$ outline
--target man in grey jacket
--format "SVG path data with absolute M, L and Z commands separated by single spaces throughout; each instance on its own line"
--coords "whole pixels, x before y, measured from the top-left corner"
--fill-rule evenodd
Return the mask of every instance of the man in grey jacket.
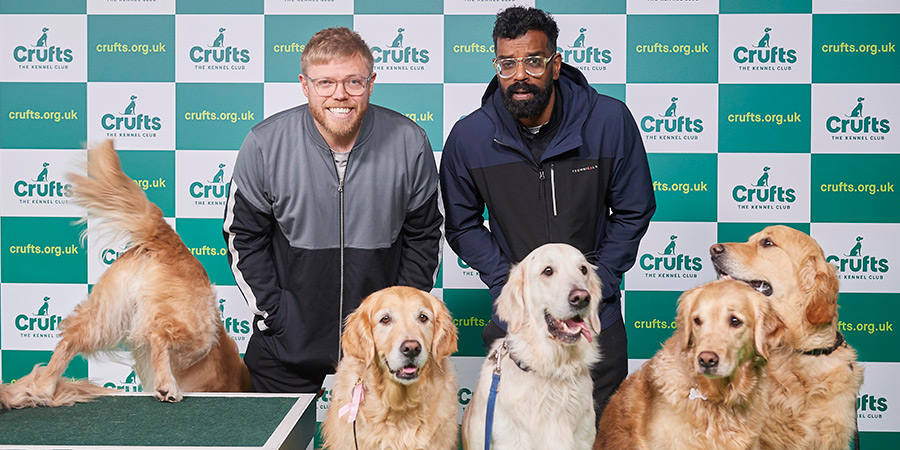
M 317 392 L 326 374 L 332 373 L 340 357 L 340 337 L 344 319 L 369 293 L 398 283 L 429 291 L 433 287 L 439 263 L 442 217 L 438 209 L 438 180 L 434 156 L 425 132 L 402 114 L 368 103 L 375 80 L 372 52 L 358 34 L 346 28 L 328 28 L 313 35 L 302 54 L 300 81 L 309 103 L 277 113 L 256 125 L 244 140 L 236 162 L 225 213 L 224 231 L 232 272 L 255 317 L 245 357 L 256 392 Z

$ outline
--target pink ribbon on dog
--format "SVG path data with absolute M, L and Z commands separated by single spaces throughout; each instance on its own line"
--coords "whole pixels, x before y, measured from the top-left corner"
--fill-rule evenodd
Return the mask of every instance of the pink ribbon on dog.
M 347 422 L 351 423 L 355 421 L 358 413 L 359 407 L 364 397 L 363 393 L 364 389 L 362 382 L 360 381 L 353 388 L 351 401 L 339 409 L 339 418 L 349 413 Z

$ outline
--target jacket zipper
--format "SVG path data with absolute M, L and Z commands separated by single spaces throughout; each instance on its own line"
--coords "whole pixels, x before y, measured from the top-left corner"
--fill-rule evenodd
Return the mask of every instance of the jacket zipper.
M 345 244 L 344 227 L 344 184 L 349 171 L 349 154 L 344 172 L 344 176 L 342 178 L 338 172 L 336 162 L 335 165 L 335 173 L 339 180 L 338 193 L 339 191 L 339 256 L 340 263 L 339 294 L 339 328 L 338 351 L 338 361 L 342 360 L 342 345 L 343 327 L 344 323 L 343 318 L 344 288 L 345 269 L 344 264 L 344 248 Z M 333 164 L 335 159 L 332 159 Z
M 548 209 L 552 209 L 552 214 L 554 217 L 558 215 L 556 201 L 555 178 L 555 172 L 554 163 L 550 163 L 551 204 L 548 205 Z M 545 202 L 546 190 L 545 183 L 546 179 L 543 167 L 539 163 L 535 167 L 537 168 L 539 177 L 539 201 Z M 548 238 L 551 236 L 551 218 L 549 212 L 548 213 L 546 223 L 546 231 Z M 509 148 L 517 150 L 514 146 L 502 142 L 494 138 L 493 141 L 498 144 Z

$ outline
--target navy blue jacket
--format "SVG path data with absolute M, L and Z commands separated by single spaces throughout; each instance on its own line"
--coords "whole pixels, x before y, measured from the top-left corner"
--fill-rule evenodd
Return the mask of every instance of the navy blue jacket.
M 656 206 L 647 158 L 638 129 L 630 112 L 622 102 L 597 93 L 578 70 L 563 63 L 559 79 L 557 97 L 562 96 L 563 121 L 539 161 L 535 161 L 518 130 L 516 121 L 503 105 L 497 77 L 493 79 L 483 96 L 481 108 L 457 122 L 448 137 L 441 159 L 440 180 L 445 212 L 445 231 L 450 247 L 471 267 L 479 271 L 481 279 L 489 287 L 493 300 L 499 295 L 511 265 L 523 259 L 534 248 L 549 242 L 567 243 L 579 249 L 595 265 L 602 283 L 603 307 L 600 314 L 601 322 L 605 327 L 621 319 L 620 276 L 634 264 L 640 240 L 645 233 Z M 490 232 L 484 225 L 483 215 L 485 206 L 489 212 Z M 493 310 L 492 319 L 505 329 Z

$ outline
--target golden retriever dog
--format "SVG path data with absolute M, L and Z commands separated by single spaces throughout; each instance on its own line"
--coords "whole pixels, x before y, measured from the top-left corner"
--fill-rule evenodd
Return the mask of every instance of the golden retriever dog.
M 338 365 L 333 384 L 331 402 L 323 427 L 325 448 L 334 450 L 355 449 L 390 449 L 403 450 L 438 449 L 456 449 L 458 445 L 457 404 L 458 383 L 455 368 L 449 357 L 457 350 L 457 330 L 444 303 L 432 295 L 411 287 L 396 286 L 378 291 L 365 298 L 357 309 L 347 317 L 342 339 L 343 358 Z M 357 391 L 362 395 L 354 401 Z
M 780 332 L 780 321 L 769 313 L 767 299 L 746 284 L 732 280 L 720 280 L 699 286 L 686 292 L 679 298 L 676 319 L 677 329 L 655 356 L 627 378 L 612 397 L 601 418 L 594 449 L 758 449 L 761 429 L 768 413 L 765 367 L 769 348 Z
M 228 336 L 220 319 L 214 289 L 203 267 L 164 219 L 161 210 L 148 200 L 141 188 L 122 171 L 120 161 L 111 141 L 88 151 L 87 176 L 70 174 L 74 202 L 86 209 L 88 218 L 102 219 L 104 227 L 128 238 L 131 246 L 102 275 L 90 294 L 61 324 L 61 337 L 46 368 L 39 366 L 30 374 L 10 385 L 3 386 L 3 407 L 10 408 L 68 405 L 115 391 L 94 386 L 86 381 L 71 382 L 60 378 L 70 361 L 79 353 L 86 355 L 116 349 L 121 342 L 130 350 L 135 362 L 135 370 L 145 390 L 152 386 L 154 394 L 162 402 L 182 401 L 184 391 L 250 391 L 249 374 L 232 339 Z
M 507 282 L 496 302 L 497 315 L 508 324 L 507 337 L 494 342 L 481 369 L 472 398 L 463 416 L 462 429 L 464 448 L 472 450 L 484 448 L 487 405 L 494 371 L 499 367 L 501 377 L 494 409 L 490 442 L 492 449 L 590 449 L 596 432 L 590 367 L 601 359 L 595 338 L 601 330 L 599 319 L 600 281 L 594 268 L 576 248 L 565 244 L 546 244 L 534 250 L 510 270 Z
M 782 345 L 772 350 L 768 366 L 771 417 L 765 422 L 761 447 L 773 449 L 846 449 L 856 429 L 856 397 L 863 378 L 863 368 L 858 364 L 856 351 L 847 344 L 837 329 L 838 315 L 837 311 L 838 283 L 834 267 L 826 261 L 821 247 L 807 234 L 785 226 L 770 226 L 751 236 L 747 242 L 714 244 L 710 249 L 714 266 L 721 277 L 742 280 L 769 297 L 771 307 L 783 320 L 786 326 Z

